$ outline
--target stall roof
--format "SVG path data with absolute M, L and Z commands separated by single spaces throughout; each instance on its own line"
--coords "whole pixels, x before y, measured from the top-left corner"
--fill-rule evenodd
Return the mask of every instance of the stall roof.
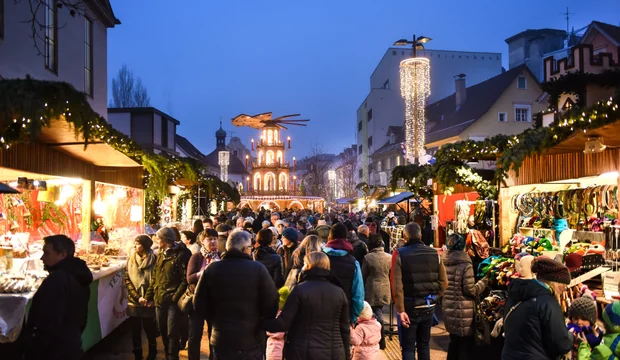
M 103 142 L 89 142 L 86 149 L 84 137 L 80 134 L 76 136 L 75 131 L 71 124 L 63 120 L 53 120 L 50 127 L 43 127 L 41 130 L 40 140 L 44 141 L 50 147 L 57 149 L 83 161 L 97 166 L 110 167 L 142 167 L 136 162 L 111 146 Z
M 381 200 L 377 202 L 377 204 L 386 205 L 398 204 L 398 203 L 409 200 L 415 196 L 413 193 L 409 192 L 403 192 L 401 193 Z
M 619 121 L 614 122 L 596 129 L 585 132 L 587 133 L 580 132 L 574 135 L 557 145 L 547 151 L 546 154 L 557 154 L 575 152 L 583 152 L 585 145 L 589 138 L 600 138 L 604 145 L 605 145 L 609 148 L 615 148 L 620 147 L 620 118 Z
M 340 198 L 335 200 L 337 204 L 342 205 L 344 205 L 352 203 L 356 201 L 356 199 L 348 198 Z

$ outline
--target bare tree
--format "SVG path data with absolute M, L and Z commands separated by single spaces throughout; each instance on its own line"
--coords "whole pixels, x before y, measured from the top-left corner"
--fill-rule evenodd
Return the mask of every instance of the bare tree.
M 339 167 L 336 169 L 338 189 L 341 189 L 343 196 L 347 198 L 351 198 L 355 195 L 357 182 L 357 175 L 359 164 L 358 158 L 354 151 L 345 151 L 341 157 Z
M 306 190 L 310 195 L 317 196 L 327 197 L 330 191 L 327 176 L 329 160 L 324 152 L 322 144 L 316 143 L 310 145 L 310 154 L 301 161 L 306 165 L 307 171 L 303 180 L 307 187 Z
M 150 98 L 147 91 L 140 78 L 135 78 L 133 72 L 128 68 L 126 64 L 123 64 L 116 77 L 112 79 L 112 100 L 109 107 L 119 108 L 136 107 L 146 107 L 150 106 Z

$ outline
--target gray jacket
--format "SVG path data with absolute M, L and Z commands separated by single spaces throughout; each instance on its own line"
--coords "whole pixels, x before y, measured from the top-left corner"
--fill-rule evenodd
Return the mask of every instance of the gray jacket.
M 485 278 L 475 284 L 474 272 L 471 257 L 464 251 L 457 251 L 453 250 L 446 253 L 444 260 L 448 281 L 448 286 L 443 298 L 443 304 L 444 318 L 446 330 L 452 335 L 463 337 L 473 335 L 473 322 L 475 315 L 475 309 L 474 298 L 479 296 L 483 292 L 487 285 L 489 279 Z
M 382 306 L 390 304 L 390 282 L 389 278 L 391 266 L 391 255 L 385 252 L 383 247 L 372 249 L 364 258 L 362 267 L 362 271 L 365 287 L 365 300 L 372 306 Z

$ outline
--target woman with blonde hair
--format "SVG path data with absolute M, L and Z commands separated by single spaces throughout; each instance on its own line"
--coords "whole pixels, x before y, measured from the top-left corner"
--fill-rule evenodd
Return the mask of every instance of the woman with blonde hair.
M 296 286 L 298 282 L 298 278 L 304 265 L 304 258 L 308 253 L 314 252 L 321 251 L 321 242 L 320 238 L 316 235 L 307 235 L 304 239 L 300 244 L 294 251 L 292 255 L 293 263 L 293 267 L 286 280 L 285 285 L 291 290 Z
M 288 360 L 321 359 L 328 360 L 332 359 L 337 360 L 348 358 L 347 353 L 349 346 L 350 332 L 348 302 L 345 294 L 337 278 L 330 270 L 330 260 L 323 252 L 309 252 L 304 258 L 305 265 L 299 279 L 299 283 L 291 292 L 280 315 L 276 319 L 265 321 L 264 328 L 271 333 L 288 331 L 284 350 L 284 357 Z

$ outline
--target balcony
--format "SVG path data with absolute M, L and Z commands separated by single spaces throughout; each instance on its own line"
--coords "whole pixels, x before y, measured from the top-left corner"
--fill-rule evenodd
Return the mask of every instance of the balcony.
M 290 190 L 255 190 L 249 189 L 251 190 L 244 191 L 240 194 L 243 196 L 293 196 L 300 195 L 298 191 L 292 189 Z
M 271 144 L 266 140 L 259 140 L 258 142 L 257 140 L 256 147 L 258 149 L 264 147 L 279 147 L 283 149 L 285 148 L 285 143 L 281 141 L 272 141 Z
M 267 169 L 290 169 L 290 163 L 287 162 L 282 164 L 282 163 L 275 162 L 270 164 L 263 163 L 259 164 L 255 162 L 252 162 L 252 165 L 253 169 L 260 169 L 258 168 Z

